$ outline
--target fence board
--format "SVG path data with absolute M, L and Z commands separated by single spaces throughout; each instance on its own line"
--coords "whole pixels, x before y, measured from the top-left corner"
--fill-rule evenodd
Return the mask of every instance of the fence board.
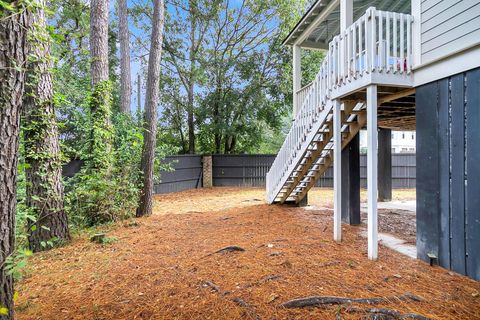
M 200 187 L 202 186 L 201 176 L 202 172 L 202 157 L 199 155 L 179 155 L 175 156 L 169 156 L 162 160 L 162 163 L 169 164 L 175 171 L 160 171 L 160 183 L 156 183 L 154 187 L 154 192 L 157 194 L 180 191 Z
M 275 155 L 212 155 L 212 166 L 213 186 L 265 187 L 265 178 L 267 173 L 275 158 Z M 200 187 L 201 185 L 202 160 L 200 155 L 181 155 L 166 157 L 162 163 L 171 163 L 175 171 L 161 171 L 161 182 L 155 185 L 155 193 L 163 193 L 180 191 Z M 392 154 L 392 184 L 393 188 L 415 188 L 415 154 Z M 316 182 L 316 187 L 333 187 L 333 169 L 329 168 L 321 178 Z M 366 188 L 366 155 L 362 154 L 360 157 L 361 188 Z

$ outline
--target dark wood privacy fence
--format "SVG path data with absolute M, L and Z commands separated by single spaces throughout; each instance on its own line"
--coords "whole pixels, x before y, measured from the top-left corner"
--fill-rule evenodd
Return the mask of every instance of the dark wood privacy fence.
M 265 187 L 265 176 L 274 160 L 276 155 L 212 155 L 212 166 L 213 186 L 222 186 Z M 155 193 L 162 193 L 179 191 L 202 186 L 201 178 L 202 172 L 202 157 L 197 155 L 181 155 L 179 156 L 170 156 L 163 160 L 164 163 L 171 163 L 176 170 L 171 172 L 161 171 L 161 183 L 156 184 L 155 189 Z M 416 160 L 415 154 L 392 154 L 392 184 L 393 188 L 415 188 L 415 176 L 416 172 L 415 168 Z M 333 187 L 333 171 L 330 167 L 326 172 L 319 180 L 316 185 L 320 187 Z M 361 186 L 366 188 L 366 155 L 361 155 L 360 159 L 361 163 Z
M 213 155 L 213 186 L 237 186 L 260 187 L 264 187 L 266 175 L 275 158 L 275 155 Z
M 162 179 L 160 183 L 155 184 L 154 188 L 154 192 L 158 194 L 163 193 L 182 191 L 189 189 L 198 188 L 202 186 L 202 155 L 177 155 L 175 156 L 169 156 L 162 160 L 162 163 L 169 164 L 173 171 L 161 171 L 160 175 Z

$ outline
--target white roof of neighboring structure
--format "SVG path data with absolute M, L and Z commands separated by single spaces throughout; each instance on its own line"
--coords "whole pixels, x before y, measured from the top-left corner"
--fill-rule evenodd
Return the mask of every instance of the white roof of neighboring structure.
M 302 47 L 316 49 L 327 49 L 329 43 L 335 35 L 339 34 L 340 30 L 340 0 L 316 0 L 313 4 L 296 25 L 283 42 L 284 45 L 290 45 L 297 44 Z M 411 9 L 411 0 L 353 0 L 353 19 L 354 21 L 364 14 L 369 7 L 375 7 L 379 10 L 401 13 L 410 13 Z

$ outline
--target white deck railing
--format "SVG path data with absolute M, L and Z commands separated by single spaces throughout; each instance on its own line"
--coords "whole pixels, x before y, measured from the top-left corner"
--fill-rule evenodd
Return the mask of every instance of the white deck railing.
M 373 72 L 399 74 L 410 74 L 412 67 L 412 42 L 411 33 L 412 16 L 406 14 L 378 11 L 370 7 L 365 14 L 342 33 L 338 35 L 330 42 L 328 54 L 331 62 L 332 77 L 331 86 L 340 86 L 352 81 L 365 74 Z
M 331 108 L 330 97 L 332 91 L 372 73 L 398 75 L 404 76 L 410 74 L 412 69 L 412 50 L 411 27 L 412 19 L 410 15 L 379 11 L 374 8 L 369 8 L 366 13 L 343 32 L 335 37 L 329 44 L 329 49 L 317 75 L 312 83 L 295 93 L 298 108 L 294 121 L 276 158 L 266 177 L 267 199 L 269 203 L 274 202 L 286 181 L 306 152 L 311 142 L 308 137 L 312 137 L 312 129 L 317 122 L 325 120 L 327 109 Z

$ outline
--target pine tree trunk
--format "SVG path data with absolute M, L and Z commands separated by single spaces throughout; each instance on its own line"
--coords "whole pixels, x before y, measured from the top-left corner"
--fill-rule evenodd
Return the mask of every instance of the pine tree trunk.
M 140 202 L 135 215 L 139 216 L 151 215 L 152 211 L 153 203 L 152 197 L 153 193 L 153 174 L 156 143 L 157 123 L 157 106 L 159 102 L 159 92 L 160 66 L 162 50 L 164 19 L 164 0 L 154 0 L 154 12 L 151 41 L 151 46 L 149 56 L 145 109 L 145 122 L 144 143 L 142 153 L 141 168 L 143 172 L 143 191 L 140 198 Z
M 140 128 L 143 124 L 142 108 L 141 101 L 141 77 L 140 73 L 138 73 L 137 78 L 137 115 L 138 119 L 137 120 Z
M 5 268 L 5 260 L 14 252 L 15 242 L 16 183 L 19 137 L 19 123 L 24 91 L 25 75 L 24 69 L 26 61 L 27 50 L 26 45 L 26 31 L 28 27 L 28 17 L 26 12 L 12 14 L 8 13 L 8 17 L 0 18 L 0 308 L 7 308 L 7 315 L 0 316 L 2 320 L 13 319 L 13 279 L 11 275 L 7 275 Z
M 194 93 L 195 67 L 196 57 L 195 38 L 195 34 L 197 26 L 196 15 L 196 1 L 190 0 L 189 2 L 190 30 L 190 49 L 189 53 L 190 67 L 190 72 L 188 86 L 188 106 L 187 110 L 188 116 L 188 120 L 189 150 L 190 155 L 195 153 L 194 113 Z
M 193 93 L 194 89 L 193 82 L 191 82 L 191 83 L 188 94 L 188 125 L 189 147 L 189 153 L 194 155 L 195 151 L 195 143 L 194 122 L 194 97 Z
M 112 159 L 112 128 L 110 116 L 111 116 L 112 90 L 109 78 L 108 55 L 108 34 L 109 0 L 91 0 L 90 5 L 90 38 L 91 72 L 92 94 L 90 105 L 92 128 L 91 135 L 90 156 L 89 166 L 97 173 L 101 170 L 105 169 L 107 173 L 110 171 Z
M 48 39 L 48 34 L 46 30 L 46 18 L 43 8 L 46 4 L 46 0 L 39 0 L 37 8 L 29 15 L 31 28 L 28 35 L 29 60 L 27 64 L 27 72 L 24 101 L 25 117 L 23 122 L 25 145 L 25 161 L 28 165 L 26 170 L 27 186 L 26 193 L 27 197 L 26 202 L 28 207 L 32 208 L 37 221 L 28 224 L 29 234 L 28 238 L 31 251 L 40 251 L 50 248 L 44 244 L 54 238 L 65 240 L 70 240 L 67 216 L 64 210 L 63 197 L 62 171 L 61 166 L 58 132 L 53 99 L 53 85 L 50 70 L 52 63 L 50 55 L 50 43 L 42 39 Z
M 109 0 L 91 0 L 90 9 L 90 49 L 92 61 L 91 62 L 91 75 L 92 87 L 95 87 L 99 83 L 103 81 L 107 81 L 109 77 L 108 60 L 108 32 Z
M 129 43 L 128 14 L 127 11 L 127 0 L 118 0 L 119 31 L 120 53 L 120 60 L 121 82 L 121 92 L 120 111 L 127 114 L 131 114 L 131 94 L 132 90 L 131 85 L 130 52 Z

